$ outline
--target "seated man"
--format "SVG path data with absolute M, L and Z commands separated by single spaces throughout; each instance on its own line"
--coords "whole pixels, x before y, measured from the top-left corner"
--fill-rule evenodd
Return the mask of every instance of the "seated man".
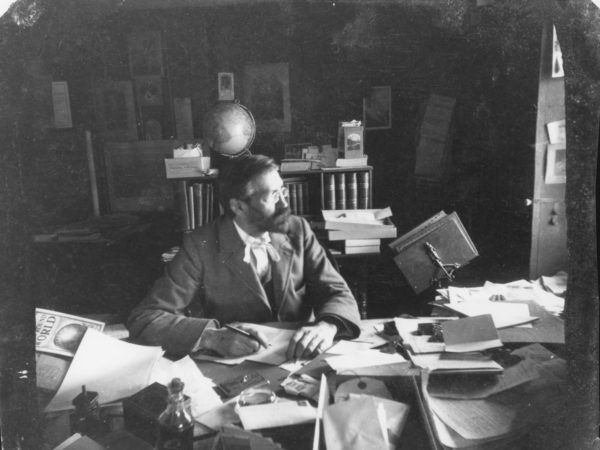
M 161 346 L 168 352 L 179 354 L 208 350 L 224 356 L 241 356 L 255 352 L 265 343 L 265 337 L 253 328 L 251 324 L 278 321 L 294 321 L 306 323 L 294 335 L 287 350 L 288 359 L 298 359 L 316 355 L 327 349 L 336 337 L 353 338 L 359 335 L 359 315 L 356 302 L 346 283 L 330 262 L 306 221 L 290 214 L 287 191 L 272 159 L 261 155 L 252 155 L 231 160 L 219 176 L 220 201 L 226 213 L 212 223 L 185 235 L 182 247 L 143 301 L 131 313 L 128 322 L 131 337 L 138 343 Z M 221 326 L 233 322 L 249 336 Z

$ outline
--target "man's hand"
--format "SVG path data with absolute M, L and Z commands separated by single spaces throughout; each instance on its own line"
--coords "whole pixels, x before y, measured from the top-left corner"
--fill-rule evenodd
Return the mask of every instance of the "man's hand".
M 294 335 L 291 340 L 286 353 L 287 358 L 292 360 L 303 359 L 316 356 L 331 347 L 335 336 L 338 330 L 336 325 L 322 321 L 313 325 L 301 327 Z
M 201 349 L 210 350 L 224 357 L 238 357 L 256 353 L 261 346 L 267 347 L 266 337 L 261 332 L 256 330 L 250 324 L 237 324 L 235 327 L 248 333 L 253 337 L 249 337 L 227 328 L 213 328 L 204 330 L 200 343 Z

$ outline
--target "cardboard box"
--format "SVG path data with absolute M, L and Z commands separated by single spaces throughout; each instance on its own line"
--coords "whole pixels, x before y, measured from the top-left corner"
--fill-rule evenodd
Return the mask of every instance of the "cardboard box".
M 180 158 L 171 158 L 165 159 L 166 179 L 180 178 L 188 178 L 208 175 L 210 168 L 210 157 L 184 157 Z
M 349 159 L 363 157 L 364 147 L 364 128 L 360 122 L 352 121 L 354 122 L 340 122 L 338 130 L 338 143 L 339 157 Z

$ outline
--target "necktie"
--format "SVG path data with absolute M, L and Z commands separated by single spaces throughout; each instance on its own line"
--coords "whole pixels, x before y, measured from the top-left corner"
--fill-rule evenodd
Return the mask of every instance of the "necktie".
M 246 244 L 244 257 L 243 261 L 253 265 L 259 277 L 262 281 L 269 275 L 269 259 L 275 262 L 279 261 L 280 257 L 277 251 L 270 242 L 264 239 L 253 239 L 251 242 Z

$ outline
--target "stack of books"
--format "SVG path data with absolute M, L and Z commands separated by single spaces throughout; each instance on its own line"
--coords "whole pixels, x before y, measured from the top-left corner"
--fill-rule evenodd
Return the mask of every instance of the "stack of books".
M 182 181 L 177 192 L 182 216 L 182 221 L 181 225 L 184 230 L 191 230 L 209 223 L 214 219 L 214 185 L 210 182 L 195 182 L 188 184 L 184 181 Z
M 346 254 L 380 253 L 381 239 L 396 238 L 396 227 L 391 221 L 392 213 L 390 207 L 382 209 L 344 210 L 322 210 L 324 221 L 322 225 L 323 231 L 323 237 L 329 241 L 332 248 Z

